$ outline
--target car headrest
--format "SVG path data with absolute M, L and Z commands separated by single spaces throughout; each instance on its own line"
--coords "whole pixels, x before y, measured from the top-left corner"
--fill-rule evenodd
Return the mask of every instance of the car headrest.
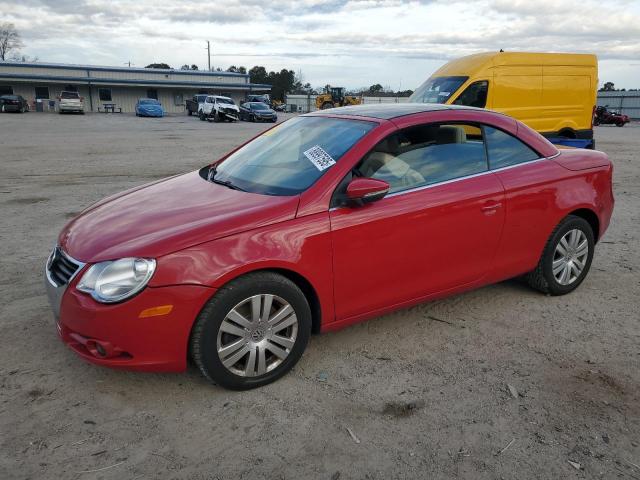
M 436 144 L 466 143 L 466 134 L 463 128 L 455 126 L 448 125 L 444 125 L 439 128 L 436 135 Z
M 382 141 L 376 146 L 375 151 L 380 152 L 396 155 L 399 149 L 399 140 L 397 135 L 391 135 Z

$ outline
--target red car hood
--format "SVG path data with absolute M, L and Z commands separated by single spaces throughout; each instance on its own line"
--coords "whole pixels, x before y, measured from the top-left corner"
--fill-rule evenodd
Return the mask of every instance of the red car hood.
M 299 197 L 271 196 L 242 192 L 206 181 L 195 171 L 130 190 L 110 197 L 88 208 L 66 225 L 59 236 L 59 244 L 63 250 L 76 259 L 86 263 L 134 256 L 154 258 L 201 243 L 262 226 L 295 218 Z

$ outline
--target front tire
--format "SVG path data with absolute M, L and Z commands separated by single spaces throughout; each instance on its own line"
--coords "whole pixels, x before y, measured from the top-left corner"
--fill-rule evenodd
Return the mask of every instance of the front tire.
M 199 112 L 199 118 L 201 121 L 205 121 L 206 119 L 206 117 L 203 111 L 201 109 Z
M 527 280 L 530 286 L 544 293 L 554 295 L 563 295 L 571 292 L 577 288 L 586 277 L 592 262 L 595 244 L 594 233 L 590 225 L 585 219 L 570 214 L 562 220 L 554 230 L 548 240 L 538 264 L 534 270 L 527 275 Z
M 288 372 L 298 361 L 306 348 L 311 332 L 311 311 L 304 293 L 289 279 L 273 272 L 257 272 L 238 278 L 219 290 L 205 306 L 197 318 L 191 334 L 190 347 L 192 358 L 204 376 L 213 382 L 229 389 L 244 390 L 263 386 L 276 380 Z

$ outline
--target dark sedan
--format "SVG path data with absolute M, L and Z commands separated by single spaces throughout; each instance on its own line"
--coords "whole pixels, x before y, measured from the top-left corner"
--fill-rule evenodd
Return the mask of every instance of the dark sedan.
M 259 121 L 264 121 L 277 122 L 277 113 L 267 105 L 261 102 L 248 102 L 240 105 L 240 120 L 250 121 L 254 122 Z
M 29 107 L 27 102 L 22 96 L 18 95 L 2 95 L 0 98 L 0 112 L 14 112 L 23 113 L 29 111 Z

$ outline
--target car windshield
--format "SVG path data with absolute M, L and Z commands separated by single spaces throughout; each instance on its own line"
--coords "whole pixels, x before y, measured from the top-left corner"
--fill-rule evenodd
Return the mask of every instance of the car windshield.
M 252 110 L 268 110 L 269 108 L 266 104 L 260 103 L 253 103 L 251 104 L 250 105 Z
M 449 98 L 455 93 L 468 78 L 465 76 L 447 76 L 445 77 L 434 77 L 430 78 L 419 87 L 415 91 L 409 98 L 409 102 L 416 103 L 446 103 Z
M 354 144 L 377 125 L 373 122 L 322 117 L 298 117 L 269 130 L 234 153 L 216 166 L 213 180 L 244 191 L 270 195 L 294 195 L 305 191 L 342 157 Z M 208 166 L 200 172 L 207 179 Z
M 140 99 L 139 102 L 139 104 L 152 105 L 159 105 L 159 101 L 158 101 L 154 99 Z
M 217 103 L 228 104 L 234 105 L 234 103 L 231 99 L 218 97 L 217 99 Z
M 79 98 L 79 94 L 76 92 L 61 92 L 61 98 L 64 99 L 77 99 Z

